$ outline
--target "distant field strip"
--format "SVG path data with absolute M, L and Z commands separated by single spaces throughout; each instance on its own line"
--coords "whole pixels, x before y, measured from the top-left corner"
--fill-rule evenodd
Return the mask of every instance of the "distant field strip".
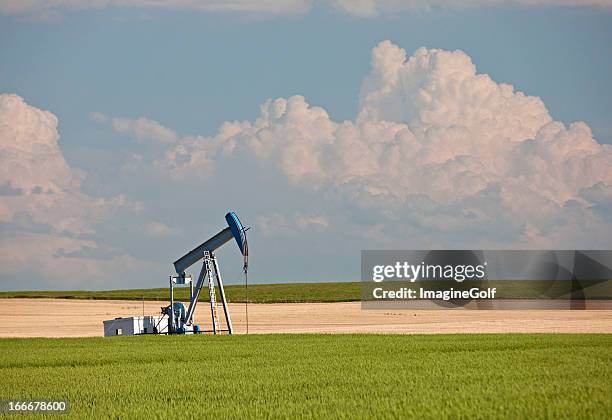
M 612 418 L 612 334 L 553 335 L 500 334 L 496 335 L 446 335 L 424 336 L 372 335 L 270 335 L 248 336 L 149 336 L 65 339 L 0 339 L 0 399 L 68 399 L 70 406 L 69 418 L 95 417 L 139 418 L 212 417 L 227 418 L 280 417 L 355 418 L 391 417 L 446 418 Z
M 248 285 L 249 302 L 256 303 L 287 303 L 310 302 L 335 302 L 356 301 L 360 300 L 360 282 L 337 282 L 335 283 L 297 283 Z M 13 292 L 0 292 L 0 298 L 52 298 L 75 299 L 122 300 L 151 300 L 167 301 L 169 297 L 169 288 L 154 288 L 152 289 L 136 289 L 101 291 L 35 291 Z M 245 301 L 245 289 L 243 285 L 230 285 L 225 287 L 226 295 L 229 302 L 240 303 Z M 176 300 L 189 301 L 189 287 L 175 287 L 175 296 Z M 208 292 L 202 292 L 199 301 L 209 301 Z
M 256 303 L 291 303 L 314 302 L 345 302 L 361 300 L 361 282 L 331 282 L 329 283 L 293 283 L 271 284 L 254 284 L 248 286 L 249 302 Z M 119 300 L 153 300 L 166 301 L 170 298 L 168 288 L 153 288 L 151 289 L 135 289 L 100 291 L 24 291 L 0 292 L 0 298 L 51 298 L 74 299 Z M 498 287 L 497 299 L 540 299 L 544 296 L 568 297 L 577 286 L 568 281 L 545 281 L 490 280 L 485 283 L 478 282 L 471 285 L 469 281 L 462 283 L 462 287 Z M 588 285 L 590 293 L 586 296 L 579 294 L 575 298 L 598 299 L 609 300 L 612 296 L 612 281 L 602 282 L 590 282 L 581 281 L 581 287 Z M 224 288 L 229 302 L 238 303 L 245 302 L 245 285 L 229 285 Z M 421 284 L 430 288 L 446 288 L 457 287 L 458 283 L 446 281 L 435 282 L 429 281 Z M 189 288 L 178 286 L 175 290 L 175 297 L 179 300 L 188 301 Z M 392 282 L 399 286 L 420 287 L 419 283 Z M 201 294 L 199 301 L 209 301 L 207 292 Z

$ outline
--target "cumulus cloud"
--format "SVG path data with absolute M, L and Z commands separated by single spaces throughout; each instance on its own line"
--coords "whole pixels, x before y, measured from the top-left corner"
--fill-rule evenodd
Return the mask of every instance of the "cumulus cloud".
M 157 122 L 146 118 L 141 117 L 136 119 L 122 118 L 112 118 L 112 127 L 115 131 L 129 135 L 133 137 L 138 141 L 142 143 L 152 140 L 153 141 L 163 143 L 173 143 L 177 141 L 178 137 L 175 132 L 163 126 Z
M 89 219 L 101 210 L 101 203 L 81 193 L 80 189 L 83 173 L 68 166 L 58 146 L 57 118 L 51 113 L 29 106 L 19 96 L 2 94 L 0 100 L 0 184 L 10 185 L 10 189 L 22 191 L 22 194 L 3 198 L 0 204 L 0 222 L 10 222 L 15 215 L 21 212 L 29 214 L 38 223 L 53 225 L 57 231 L 67 231 L 79 234 L 89 232 L 91 223 Z M 50 207 L 57 211 L 49 211 Z
M 18 196 L 23 194 L 25 192 L 20 188 L 15 188 L 12 186 L 10 181 L 6 181 L 4 184 L 0 185 L 0 196 Z
M 91 238 L 96 231 L 95 226 L 119 208 L 129 207 L 129 200 L 124 196 L 106 198 L 92 197 L 82 192 L 81 186 L 84 174 L 68 165 L 59 147 L 58 121 L 54 114 L 28 105 L 21 97 L 11 94 L 0 94 L 0 204 L 0 265 L 2 269 L 2 279 L 13 278 L 23 278 L 26 272 L 41 277 L 48 287 L 53 287 L 82 284 L 83 276 L 95 276 L 88 279 L 93 282 L 102 280 L 108 273 L 107 268 L 113 266 L 122 269 L 138 265 L 135 259 L 127 255 L 119 255 L 109 258 L 95 255 L 99 245 Z M 85 249 L 89 250 L 87 257 L 78 253 Z M 32 277 L 22 279 L 31 282 Z
M 119 285 L 115 279 L 119 278 L 124 280 L 134 274 L 152 268 L 154 264 L 123 254 L 109 256 L 101 255 L 99 245 L 94 241 L 42 233 L 30 234 L 21 232 L 17 236 L 2 238 L 0 242 L 0 263 L 2 267 L 2 277 L 1 282 L 3 289 L 29 289 L 34 287 L 48 289 L 83 289 L 106 288 Z
M 463 52 L 421 48 L 408 58 L 404 50 L 385 40 L 372 50 L 372 69 L 362 85 L 359 113 L 354 120 L 339 122 L 332 120 L 324 108 L 310 105 L 302 96 L 270 100 L 262 105 L 260 116 L 253 122 L 226 122 L 215 136 L 183 139 L 160 162 L 170 173 L 179 176 L 206 167 L 208 171 L 214 170 L 214 163 L 234 158 L 255 159 L 263 170 L 274 170 L 283 175 L 294 188 L 316 192 L 366 222 L 379 237 L 402 235 L 401 229 L 410 229 L 411 233 L 437 237 L 442 245 L 458 237 L 472 244 L 538 246 L 612 246 L 612 226 L 604 214 L 609 205 L 612 180 L 612 146 L 597 143 L 586 123 L 576 122 L 568 127 L 552 118 L 540 98 L 515 91 L 511 85 L 493 81 L 488 75 L 478 73 L 469 56 Z

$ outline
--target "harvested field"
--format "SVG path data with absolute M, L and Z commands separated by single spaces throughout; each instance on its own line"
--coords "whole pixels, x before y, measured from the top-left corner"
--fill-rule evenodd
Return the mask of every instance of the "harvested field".
M 606 310 L 421 310 L 362 310 L 360 302 L 341 302 L 337 303 L 262 304 L 249 304 L 249 333 L 389 333 L 412 334 L 462 333 L 612 333 L 612 310 Z M 99 336 L 103 334 L 102 321 L 122 316 L 137 316 L 143 314 L 143 303 L 135 301 L 40 299 L 0 299 L 0 337 L 60 337 Z M 244 333 L 246 329 L 244 304 L 229 304 L 236 333 Z M 201 303 L 196 312 L 196 323 L 209 324 L 207 305 Z M 162 302 L 144 301 L 144 314 L 159 314 Z

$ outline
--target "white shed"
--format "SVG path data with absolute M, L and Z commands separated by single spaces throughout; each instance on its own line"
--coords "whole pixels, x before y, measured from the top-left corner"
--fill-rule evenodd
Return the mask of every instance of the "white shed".
M 168 327 L 167 317 L 157 316 L 139 316 L 137 317 L 122 317 L 104 321 L 104 336 L 136 335 L 139 334 L 154 334 L 167 333 Z

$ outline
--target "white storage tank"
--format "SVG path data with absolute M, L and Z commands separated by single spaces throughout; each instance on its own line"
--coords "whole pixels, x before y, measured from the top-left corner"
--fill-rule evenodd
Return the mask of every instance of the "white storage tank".
M 157 316 L 140 316 L 136 317 L 122 317 L 104 321 L 104 336 L 136 335 L 141 334 L 163 334 L 168 332 L 167 317 Z

